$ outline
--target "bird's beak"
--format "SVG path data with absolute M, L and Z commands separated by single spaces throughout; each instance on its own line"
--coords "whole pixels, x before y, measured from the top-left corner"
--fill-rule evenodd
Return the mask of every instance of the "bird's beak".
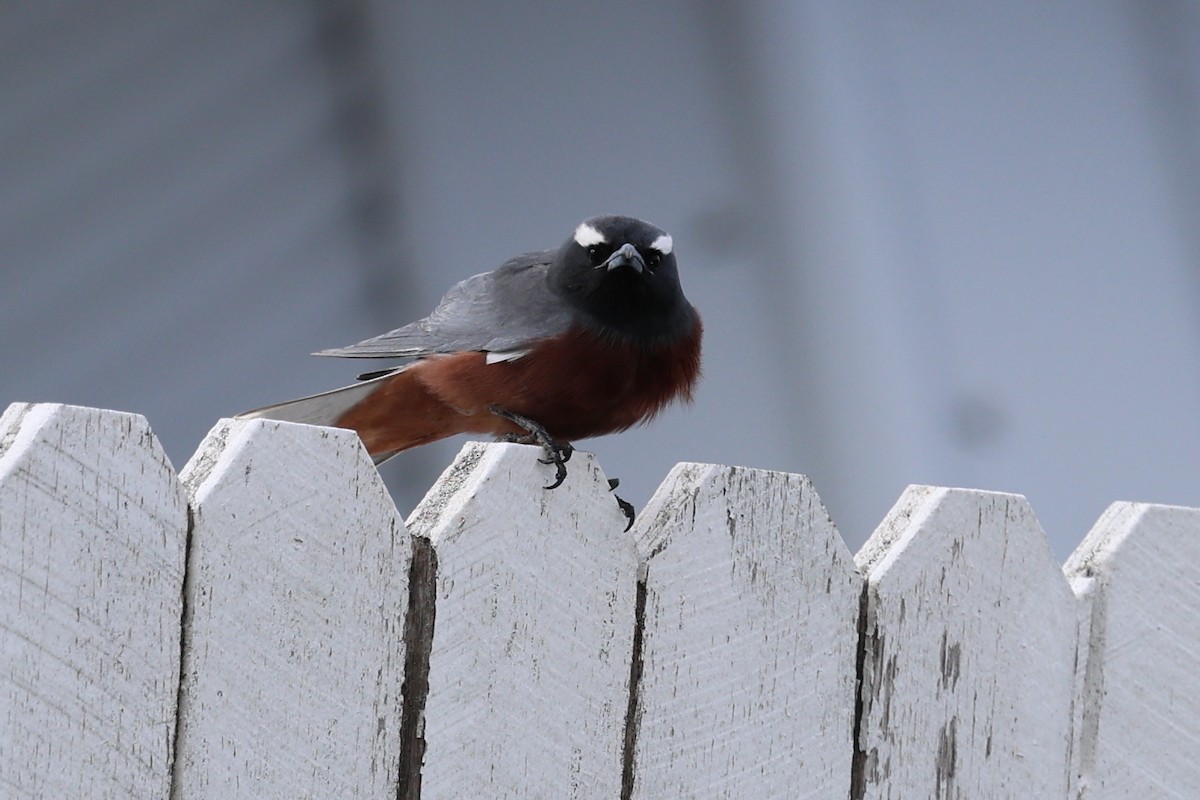
M 609 272 L 620 267 L 630 267 L 641 274 L 645 269 L 645 264 L 641 255 L 632 244 L 626 243 L 614 252 L 604 264 Z

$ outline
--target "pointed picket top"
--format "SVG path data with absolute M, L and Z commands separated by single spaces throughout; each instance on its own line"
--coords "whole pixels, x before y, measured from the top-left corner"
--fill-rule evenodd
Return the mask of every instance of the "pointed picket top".
M 1200 745 L 1200 697 L 1194 687 L 1200 668 L 1200 509 L 1136 503 L 1117 503 L 1109 507 L 1063 568 L 1079 595 L 1089 604 L 1091 625 L 1082 700 L 1083 722 L 1079 739 L 1081 779 L 1089 798 L 1190 797 L 1200 785 L 1200 764 L 1194 756 Z
M 1006 797 L 1064 797 L 1067 790 L 1076 635 L 1075 600 L 1028 503 L 1020 495 L 929 487 L 909 487 L 856 558 L 868 580 L 861 698 L 863 704 L 853 798 L 990 797 L 1002 786 Z
M 403 631 L 411 541 L 374 467 L 354 432 L 265 420 L 221 420 L 181 474 L 195 505 L 189 569 L 176 796 L 227 797 L 394 797 L 398 772 L 401 694 L 404 659 Z
M 635 550 L 605 477 L 590 454 L 577 451 L 568 463 L 569 475 L 560 487 L 547 491 L 554 469 L 538 463 L 542 450 L 525 445 L 469 443 L 408 520 L 413 534 L 429 540 L 434 554 L 432 632 L 428 647 L 428 687 L 423 716 L 423 770 L 419 780 L 423 797 L 517 797 L 534 795 L 546 797 L 616 797 L 618 792 L 632 642 L 637 563 Z
M 179 662 L 179 636 L 187 527 L 187 500 L 170 464 L 143 416 L 56 404 L 12 404 L 0 418 L 0 577 L 0 750 L 0 780 L 6 797 L 165 797 L 169 789 Z
M 845 797 L 851 769 L 857 627 L 862 581 L 851 556 L 806 476 L 709 464 L 679 464 L 669 474 L 633 528 L 646 564 L 640 677 L 632 710 L 636 730 L 630 774 L 632 797 Z

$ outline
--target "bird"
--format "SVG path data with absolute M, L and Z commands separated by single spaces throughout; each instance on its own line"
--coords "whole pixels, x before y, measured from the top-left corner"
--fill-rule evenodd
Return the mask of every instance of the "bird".
M 356 430 L 376 465 L 403 451 L 460 433 L 487 434 L 500 440 L 540 445 L 557 472 L 551 490 L 563 482 L 574 441 L 622 431 L 653 418 L 673 401 L 690 402 L 701 373 L 702 321 L 681 288 L 672 237 L 659 227 L 631 216 L 601 215 L 580 222 L 559 248 L 518 255 L 496 268 L 454 284 L 428 316 L 381 335 L 348 346 L 318 351 L 313 355 L 362 359 L 408 359 L 405 363 L 361 374 L 356 384 L 238 414 L 241 419 L 271 419 Z M 632 507 L 618 499 L 632 523 Z

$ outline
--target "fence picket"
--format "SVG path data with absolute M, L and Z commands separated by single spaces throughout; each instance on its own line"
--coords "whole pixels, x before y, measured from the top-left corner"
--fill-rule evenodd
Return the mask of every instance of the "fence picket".
M 590 454 L 576 452 L 564 485 L 546 491 L 554 471 L 536 462 L 542 451 L 529 446 L 468 444 L 408 521 L 413 534 L 428 539 L 436 555 L 436 608 L 429 653 L 428 688 L 424 716 L 424 766 L 420 784 L 422 798 L 513 797 L 618 797 L 633 627 L 637 562 L 633 544 L 606 481 Z
M 646 566 L 641 680 L 637 690 L 637 734 L 633 773 L 633 797 L 822 798 L 847 796 L 851 764 L 857 630 L 862 578 L 808 479 L 798 475 L 716 465 L 682 464 L 674 467 L 634 527 Z
M 1078 593 L 1090 602 L 1091 631 L 1082 699 L 1083 723 L 1080 739 L 1082 784 L 1085 798 L 1195 798 L 1200 792 L 1200 764 L 1194 756 L 1200 745 L 1200 695 L 1195 688 L 1200 669 L 1200 509 L 1117 502 L 1106 511 L 1063 568 Z
M 253 798 L 395 797 L 399 770 L 400 709 L 404 659 L 403 632 L 411 543 L 388 495 L 355 433 L 278 422 L 224 420 L 215 428 L 181 474 L 194 502 L 194 518 L 188 565 L 184 660 L 174 797 Z
M 169 788 L 178 674 L 187 508 L 183 490 L 145 419 L 138 415 L 51 404 L 13 404 L 0 418 L 0 635 L 0 796 L 22 797 L 163 798 Z
M 52 404 L 13 404 L 0 417 L 0 797 L 193 798 L 727 797 L 896 798 L 1193 798 L 1200 794 L 1200 509 L 1119 502 L 1108 509 L 1064 567 L 1059 568 L 1024 497 L 973 490 L 910 486 L 859 554 L 851 558 L 809 481 L 803 476 L 716 465 L 680 464 L 669 474 L 630 532 L 592 455 L 576 453 L 565 484 L 548 492 L 554 469 L 538 463 L 540 448 L 469 443 L 404 525 L 355 433 L 281 422 L 222 420 L 177 477 L 142 416 Z
M 910 486 L 856 558 L 868 579 L 859 760 L 854 797 L 864 798 L 1061 798 L 1067 794 L 1071 735 L 1071 708 L 1076 652 L 1075 600 L 1026 501 L 1020 496 L 968 490 Z

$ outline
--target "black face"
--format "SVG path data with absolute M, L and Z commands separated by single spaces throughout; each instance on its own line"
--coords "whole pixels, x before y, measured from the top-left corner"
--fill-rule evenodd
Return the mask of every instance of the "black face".
M 582 222 L 558 251 L 550 275 L 551 286 L 582 313 L 586 323 L 601 331 L 618 336 L 655 339 L 666 338 L 690 332 L 696 314 L 683 294 L 680 286 L 671 237 L 658 228 L 635 218 L 619 216 L 600 216 Z

